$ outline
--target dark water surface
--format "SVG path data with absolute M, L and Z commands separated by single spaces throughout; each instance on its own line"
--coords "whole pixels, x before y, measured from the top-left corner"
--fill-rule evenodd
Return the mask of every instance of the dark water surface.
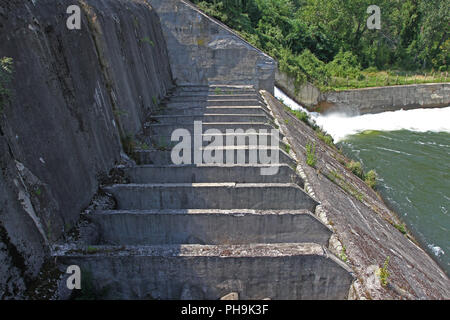
M 432 132 L 415 132 L 403 130 L 391 132 L 370 131 L 346 137 L 340 144 L 349 157 L 361 162 L 366 169 L 375 169 L 379 176 L 378 189 L 386 202 L 399 216 L 426 250 L 436 259 L 448 275 L 450 271 L 450 178 L 450 134 L 444 132 L 440 133 Z

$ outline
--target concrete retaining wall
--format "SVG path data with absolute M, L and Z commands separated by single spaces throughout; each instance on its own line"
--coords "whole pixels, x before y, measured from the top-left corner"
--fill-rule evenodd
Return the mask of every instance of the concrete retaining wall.
M 87 206 L 98 189 L 98 173 L 109 171 L 120 158 L 121 147 L 119 135 L 133 134 L 141 130 L 145 114 L 155 107 L 153 100 L 163 97 L 172 85 L 171 73 L 164 39 L 157 15 L 144 0 L 88 0 L 78 3 L 82 9 L 82 29 L 69 31 L 66 27 L 67 7 L 75 2 L 70 0 L 54 1 L 49 0 L 21 1 L 0 1 L 0 57 L 12 57 L 14 62 L 11 102 L 5 105 L 0 116 L 0 247 L 0 299 L 20 298 L 37 274 L 45 256 L 45 242 L 55 240 L 77 220 L 81 211 Z
M 312 111 L 317 111 L 323 113 L 343 113 L 354 115 L 398 110 L 402 109 L 431 108 L 447 107 L 450 103 L 450 83 L 425 84 L 390 86 L 348 90 L 335 92 L 321 92 L 314 86 L 308 83 L 296 89 L 293 80 L 285 74 L 277 72 L 276 84 L 287 94 L 292 98 Z
M 91 270 L 96 288 L 107 288 L 111 298 L 136 299 L 217 299 L 231 292 L 239 292 L 239 298 L 245 300 L 258 300 L 269 298 L 274 300 L 287 299 L 347 299 L 348 289 L 353 280 L 348 268 L 319 245 L 310 244 L 265 244 L 230 246 L 204 246 L 194 245 L 139 247 L 99 247 L 98 252 L 87 256 L 73 252 L 59 258 L 67 264 L 79 263 L 83 270 Z M 139 279 L 134 278 L 135 273 L 139 273 Z
M 100 227 L 102 238 L 102 242 L 117 245 L 129 245 L 188 244 L 244 244 L 267 243 L 316 243 L 326 247 L 332 232 L 313 215 L 306 211 L 297 210 L 293 211 L 222 210 L 179 210 L 111 211 L 95 212 L 90 216 Z
M 176 0 L 148 0 L 158 13 L 160 17 L 167 43 L 173 75 L 178 85 L 193 84 L 238 84 L 253 85 L 258 89 L 263 89 L 273 93 L 274 75 L 276 68 L 276 62 L 270 57 L 261 51 L 255 48 L 226 26 L 204 14 L 188 1 Z

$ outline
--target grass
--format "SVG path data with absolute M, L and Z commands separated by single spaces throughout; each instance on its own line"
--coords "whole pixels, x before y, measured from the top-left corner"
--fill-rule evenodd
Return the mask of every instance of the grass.
M 360 162 L 354 161 L 352 160 L 346 165 L 347 169 L 348 169 L 357 176 L 362 179 L 364 179 L 364 174 L 362 166 Z
M 353 196 L 361 202 L 363 202 L 365 196 L 354 187 L 346 181 L 344 177 L 335 171 L 334 170 L 329 172 L 326 176 L 329 180 L 333 182 L 342 188 L 344 191 Z
M 376 186 L 377 174 L 375 170 L 371 170 L 365 174 L 361 163 L 357 161 L 352 160 L 346 164 L 347 169 L 348 169 L 353 173 L 364 181 L 370 188 L 375 189 Z
M 286 144 L 285 143 L 284 148 L 286 153 L 289 154 L 291 149 L 290 145 Z
M 11 91 L 8 87 L 11 83 L 13 71 L 13 59 L 8 57 L 0 58 L 0 114 L 2 114 L 6 103 L 10 100 L 11 95 Z
M 340 254 L 341 261 L 342 259 L 345 262 L 349 261 L 348 260 L 348 258 L 346 252 L 346 248 L 343 244 Z
M 387 286 L 388 284 L 388 279 L 390 275 L 388 271 L 388 266 L 390 259 L 390 257 L 388 256 L 385 261 L 383 267 L 379 269 L 379 275 L 382 286 Z
M 364 182 L 365 180 L 365 182 L 370 188 L 374 189 L 376 186 L 377 173 L 373 170 L 370 170 L 365 176 Z
M 394 71 L 390 70 L 386 71 L 367 70 L 365 71 L 361 71 L 358 76 L 348 78 L 346 77 L 333 77 L 328 80 L 328 85 L 321 88 L 326 91 L 334 90 L 335 91 L 373 87 L 385 86 L 406 85 L 416 84 L 435 83 L 446 82 L 449 80 L 447 72 L 430 72 L 432 71 L 421 73 L 410 73 L 402 71 Z
M 92 246 L 88 246 L 86 251 L 87 251 L 88 254 L 94 254 L 98 252 L 100 250 L 97 248 Z
M 331 147 L 335 147 L 334 142 L 334 140 L 331 135 L 328 134 L 319 128 L 315 129 L 317 137 Z
M 396 224 L 394 223 L 393 225 L 397 230 L 401 232 L 401 233 L 406 235 L 407 234 L 406 225 L 404 224 Z
M 151 41 L 149 37 L 145 37 L 141 39 L 140 40 L 141 43 L 146 43 L 152 46 L 153 47 L 155 46 L 154 42 L 152 40 Z
M 311 145 L 311 143 L 307 143 L 306 148 L 306 153 L 307 159 L 306 161 L 309 166 L 314 167 L 315 167 L 317 161 L 316 150 L 316 144 Z
M 222 90 L 220 88 L 216 87 L 214 91 L 216 95 L 221 95 L 222 94 Z

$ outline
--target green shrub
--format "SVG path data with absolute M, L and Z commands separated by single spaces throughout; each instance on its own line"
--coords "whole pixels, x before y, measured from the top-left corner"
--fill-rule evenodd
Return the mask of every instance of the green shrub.
M 404 224 L 394 224 L 394 227 L 403 234 L 407 234 L 406 227 L 406 225 Z
M 323 141 L 328 145 L 332 147 L 334 147 L 334 140 L 331 135 L 327 134 L 324 132 L 319 128 L 317 128 L 316 131 L 317 137 L 321 140 Z
M 371 188 L 374 189 L 376 185 L 377 174 L 375 170 L 371 170 L 365 175 L 365 179 L 364 180 L 367 185 Z
M 358 62 L 358 58 L 352 53 L 348 51 L 344 51 L 341 49 L 331 62 L 326 65 L 327 72 L 333 76 L 342 77 L 357 78 L 360 74 L 361 67 Z
M 347 165 L 347 168 L 351 171 L 356 175 L 362 179 L 364 179 L 364 174 L 362 166 L 360 162 L 355 161 L 351 160 Z
M 306 148 L 307 161 L 306 161 L 309 166 L 314 167 L 315 167 L 317 161 L 316 152 L 316 146 L 315 142 L 314 145 L 311 145 L 311 143 L 307 143 Z
M 388 269 L 388 265 L 389 263 L 390 257 L 388 256 L 385 261 L 383 267 L 379 269 L 379 275 L 382 286 L 387 286 L 388 282 L 388 279 L 390 275 L 387 269 Z
M 3 111 L 3 109 L 5 104 L 10 98 L 11 93 L 8 87 L 12 79 L 13 67 L 13 62 L 12 58 L 6 57 L 2 57 L 4 58 L 0 58 L 0 115 Z

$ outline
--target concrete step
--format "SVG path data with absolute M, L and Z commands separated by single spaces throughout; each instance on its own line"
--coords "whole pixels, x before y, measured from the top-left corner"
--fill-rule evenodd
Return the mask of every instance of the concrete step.
M 185 210 L 130 210 L 96 211 L 91 213 L 87 216 L 98 225 L 102 236 L 102 244 L 127 245 L 192 244 L 206 244 L 210 245 L 229 244 L 277 243 L 315 243 L 327 247 L 332 231 L 321 222 L 312 214 L 305 210 L 266 211 L 262 210 L 201 210 L 197 209 Z
M 213 133 L 202 134 L 200 138 L 204 147 L 208 146 L 213 141 L 217 138 L 226 145 L 237 146 L 241 146 L 250 145 L 248 146 L 265 145 L 271 146 L 277 144 L 276 139 L 272 139 L 271 133 L 262 133 L 255 132 L 251 133 L 232 133 L 228 134 L 218 133 L 217 134 Z M 157 150 L 171 150 L 178 142 L 171 142 L 171 136 L 167 135 L 153 135 L 144 139 L 147 144 Z M 286 150 L 286 144 L 282 141 L 284 136 L 279 132 L 278 145 L 284 150 Z M 195 135 L 190 138 L 196 138 L 200 135 Z
M 274 244 L 226 245 L 175 245 L 153 246 L 99 246 L 81 247 L 65 245 L 53 247 L 52 255 L 65 265 L 79 265 L 81 269 L 90 272 L 93 286 L 98 290 L 105 288 L 109 299 L 175 299 L 186 298 L 201 299 L 217 299 L 231 292 L 237 292 L 243 300 L 280 299 L 346 299 L 353 277 L 348 267 L 318 244 L 307 243 L 284 244 Z
M 172 95 L 167 97 L 163 102 L 177 102 L 184 101 L 188 102 L 189 101 L 193 102 L 197 101 L 216 100 L 232 100 L 249 99 L 253 99 L 261 101 L 258 94 L 254 93 L 234 94 L 217 94 L 208 92 L 203 95 L 197 95 L 199 94 L 194 95 L 186 94 L 185 93 Z
M 292 168 L 285 164 L 271 165 L 279 170 L 275 175 L 261 175 L 261 168 L 267 167 L 267 165 L 174 165 L 160 166 L 148 165 L 120 168 L 131 183 L 145 184 L 143 183 L 200 183 L 223 182 L 246 183 L 294 183 L 303 188 L 304 182 L 300 177 Z
M 265 210 L 304 209 L 314 212 L 317 202 L 304 192 L 298 185 L 290 183 L 268 184 L 261 183 L 253 184 L 229 183 L 181 183 L 179 184 L 121 184 L 104 187 L 104 191 L 114 196 L 119 210 L 172 209 L 258 209 Z
M 191 86 L 179 86 L 174 89 L 172 93 L 192 93 L 205 92 L 209 92 L 213 94 L 222 94 L 224 93 L 229 94 L 239 92 L 244 92 L 248 93 L 249 92 L 256 93 L 255 87 L 242 85 L 243 86 L 223 85 L 210 86 L 206 85 L 193 85 Z
M 197 114 L 193 115 L 159 115 L 151 116 L 150 121 L 163 124 L 180 124 L 180 125 L 193 123 L 194 121 L 213 122 L 265 122 L 269 119 L 266 115 L 262 114 Z
M 196 163 L 194 156 L 194 148 L 192 145 L 191 150 L 190 162 L 185 164 L 215 164 L 212 160 L 208 162 L 205 158 L 205 153 L 222 154 L 222 158 L 220 162 L 216 162 L 216 164 L 267 164 L 262 161 L 266 159 L 261 157 L 261 152 L 266 157 L 274 157 L 271 164 L 287 164 L 291 166 L 296 166 L 296 161 L 292 158 L 285 151 L 278 147 L 274 147 L 270 146 L 266 147 L 254 146 L 208 147 L 202 147 L 201 155 L 203 155 L 203 161 Z M 172 156 L 172 147 L 168 146 L 167 150 L 137 150 L 133 153 L 139 164 L 147 164 L 160 165 L 177 164 L 177 162 L 174 163 Z M 274 152 L 278 153 L 278 158 L 275 158 Z
M 167 108 L 184 108 L 212 106 L 259 106 L 263 104 L 257 99 L 224 100 L 212 99 L 213 100 L 197 101 L 188 101 L 184 100 L 178 101 L 170 101 L 164 104 Z
M 271 121 L 265 122 L 203 122 L 202 125 L 203 133 L 207 130 L 212 129 L 218 130 L 223 133 L 226 133 L 227 130 L 235 130 L 241 129 L 245 131 L 250 130 L 255 130 L 258 132 L 261 130 L 268 130 L 267 133 L 274 128 L 270 122 Z M 144 134 L 151 136 L 152 135 L 162 135 L 171 136 L 174 131 L 181 128 L 179 125 L 168 124 L 150 123 L 146 123 L 144 126 Z M 193 136 L 194 132 L 194 127 L 193 123 L 188 125 L 183 125 L 182 128 L 187 129 Z
M 181 108 L 168 108 L 160 109 L 158 115 L 191 115 L 214 114 L 238 114 L 242 115 L 249 114 L 261 115 L 265 115 L 272 118 L 268 110 L 263 107 L 259 106 L 238 106 L 226 107 L 220 106 L 218 107 L 203 107 Z

